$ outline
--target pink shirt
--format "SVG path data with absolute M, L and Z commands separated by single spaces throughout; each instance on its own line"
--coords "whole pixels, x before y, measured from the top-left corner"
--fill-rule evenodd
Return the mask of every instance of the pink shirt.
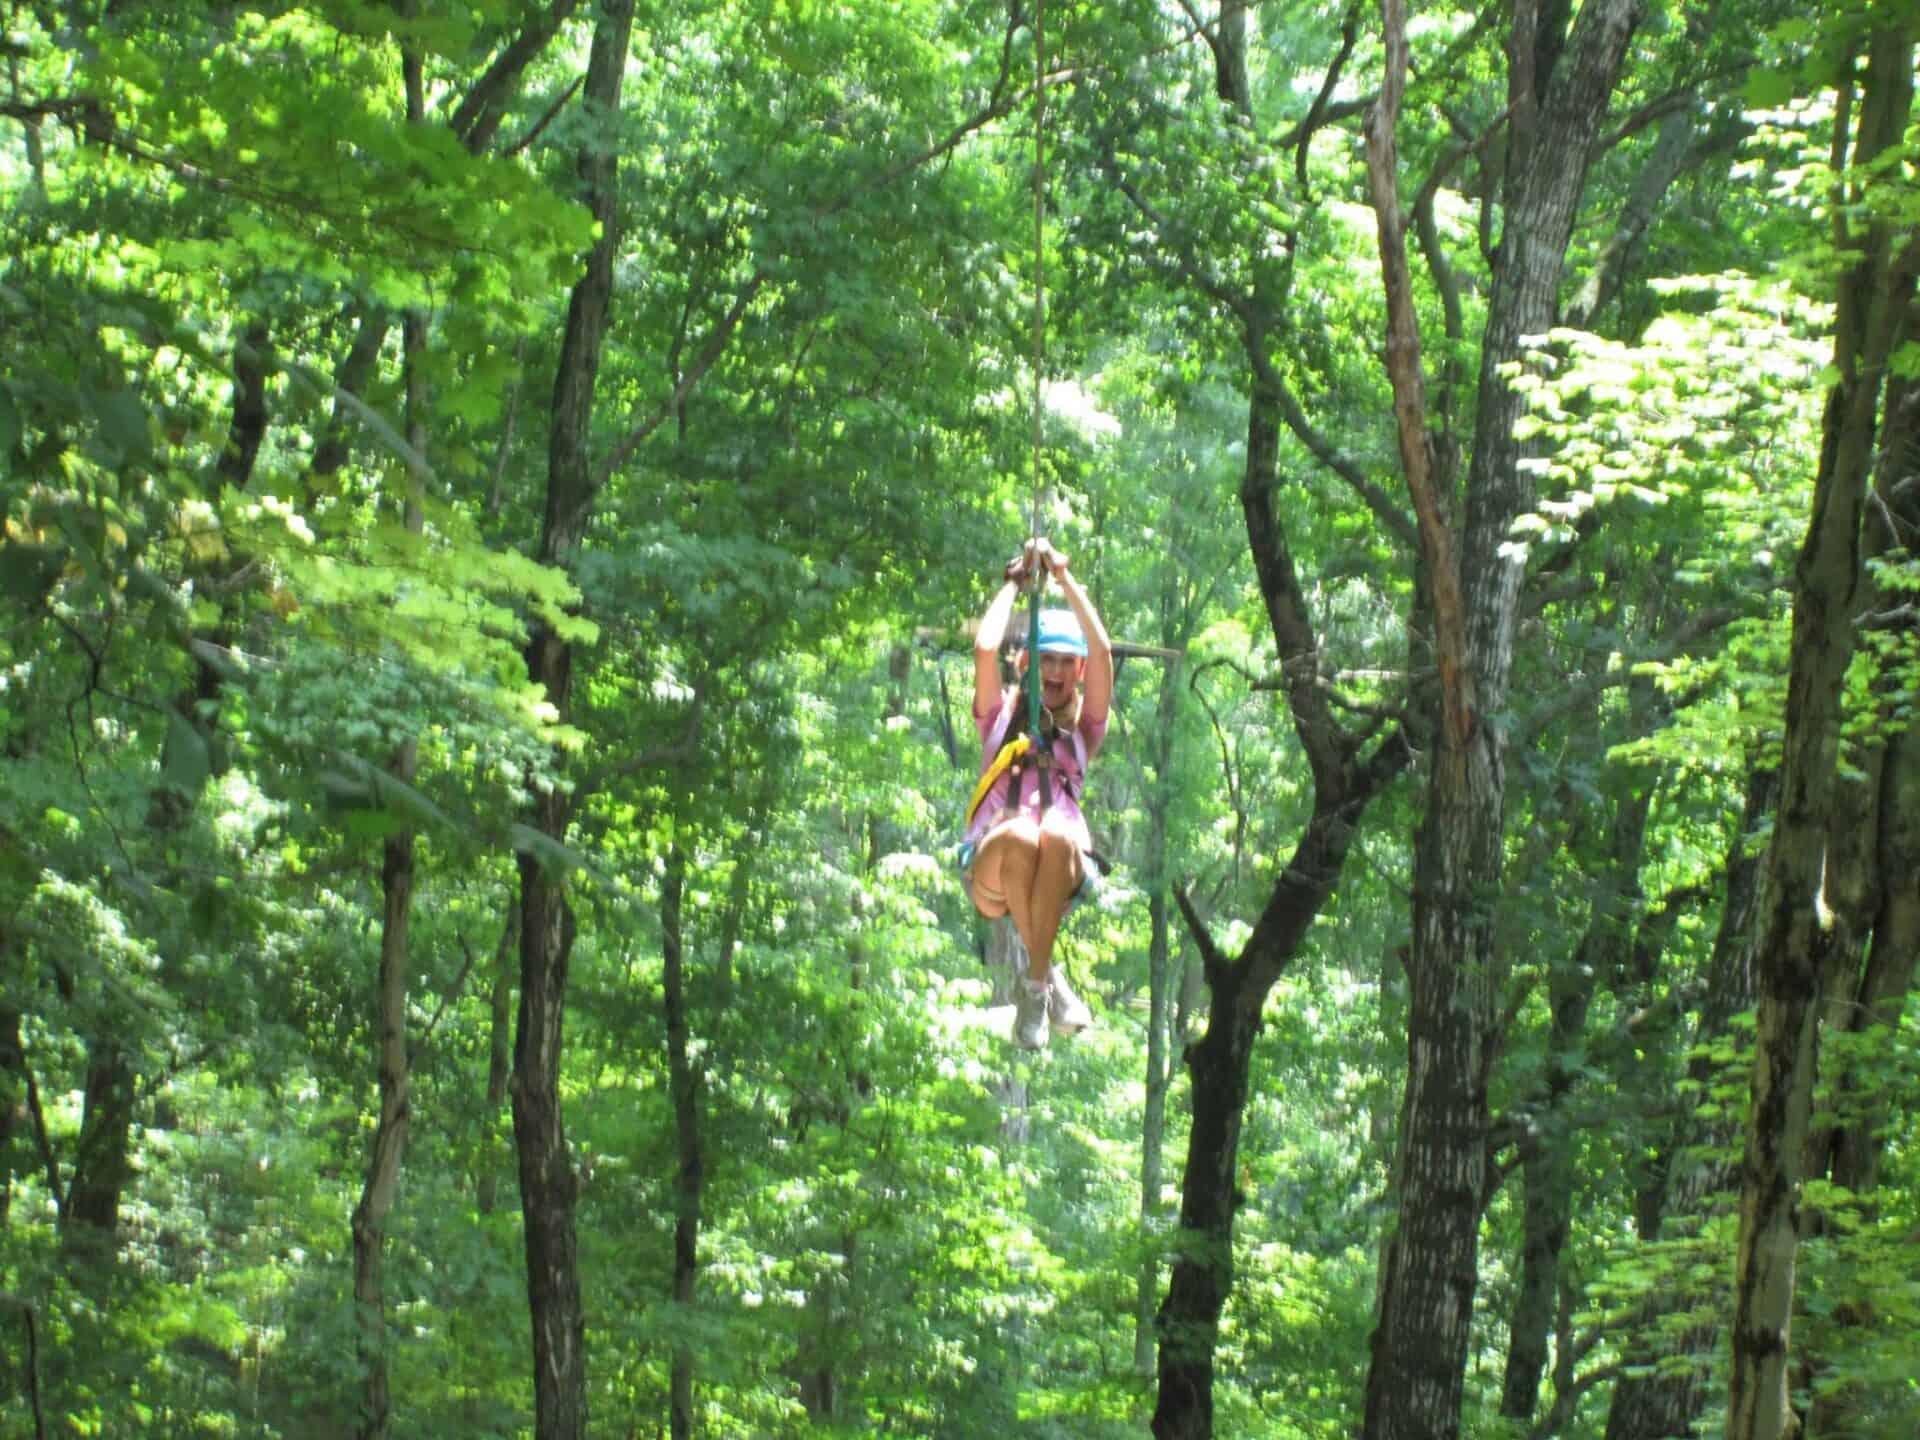
M 1081 744 L 1074 744 L 1074 732 L 1063 731 L 1054 738 L 1053 752 L 1052 812 L 1070 824 L 1083 851 L 1092 848 L 1091 836 L 1078 801 L 1084 790 L 1083 753 L 1088 764 L 1100 748 L 1108 727 L 1108 716 L 1096 720 L 1083 715 L 1077 730 Z M 1022 710 L 1009 726 L 1008 715 L 1021 705 L 1024 697 L 1019 687 L 1005 688 L 1000 704 L 983 716 L 975 716 L 983 750 L 978 773 L 984 773 L 997 753 L 996 737 L 1002 745 L 1026 733 L 1026 715 Z M 1003 772 L 979 807 L 966 838 L 976 844 L 1007 812 L 1011 772 Z M 1041 813 L 1039 777 L 1030 765 L 1021 779 L 1020 812 L 1037 823 Z

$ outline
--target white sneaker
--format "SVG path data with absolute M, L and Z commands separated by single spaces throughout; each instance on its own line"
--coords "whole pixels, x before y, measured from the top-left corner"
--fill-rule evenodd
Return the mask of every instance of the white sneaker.
M 1014 981 L 1015 1014 L 1012 1038 L 1015 1045 L 1022 1049 L 1037 1050 L 1047 1045 L 1051 990 L 1047 981 L 1038 981 L 1022 976 Z
M 1048 1003 L 1048 1016 L 1054 1033 L 1063 1037 L 1072 1036 L 1087 1028 L 1094 1021 L 1090 1009 L 1068 984 L 1062 970 L 1057 965 L 1050 970 L 1047 993 Z

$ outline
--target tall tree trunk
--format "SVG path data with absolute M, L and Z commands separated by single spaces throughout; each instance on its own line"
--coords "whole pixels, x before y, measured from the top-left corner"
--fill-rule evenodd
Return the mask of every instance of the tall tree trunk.
M 1808 1179 L 1827 1178 L 1865 1229 L 1881 1210 L 1877 1188 L 1889 1105 L 1868 1036 L 1896 1032 L 1920 954 L 1920 743 L 1895 708 L 1906 688 L 1907 645 L 1917 631 L 1902 586 L 1883 584 L 1872 562 L 1891 559 L 1897 569 L 1908 538 L 1920 524 L 1920 498 L 1911 482 L 1914 456 L 1920 453 L 1920 382 L 1896 375 L 1887 381 L 1873 495 L 1863 523 L 1867 571 L 1854 610 L 1860 627 L 1898 636 L 1891 654 L 1874 655 L 1875 725 L 1858 740 L 1857 774 L 1842 780 L 1830 832 L 1826 894 L 1836 927 L 1844 925 L 1826 981 L 1822 1032 L 1850 1037 L 1821 1086 L 1831 1097 L 1824 1122 L 1813 1138 L 1805 1166 Z M 1871 1432 L 1878 1396 L 1846 1372 L 1844 1352 L 1853 1334 L 1875 1326 L 1879 1299 L 1864 1287 L 1837 1290 L 1824 1317 L 1825 1335 L 1802 1350 L 1800 1388 L 1809 1393 L 1808 1432 L 1816 1436 Z M 1920 339 L 1920 306 L 1909 294 L 1894 343 L 1898 349 Z M 1837 1230 L 1832 1213 L 1816 1208 L 1805 1217 L 1802 1236 L 1831 1236 Z
M 391 1418 L 384 1284 L 384 1227 L 395 1200 L 410 1121 L 410 1078 L 405 1025 L 408 983 L 408 934 L 414 882 L 414 835 L 404 829 L 385 842 L 382 872 L 384 903 L 376 1018 L 379 1112 L 363 1190 L 352 1216 L 357 1337 L 364 1384 L 357 1433 L 361 1440 L 386 1440 Z M 414 746 L 409 741 L 392 769 L 403 782 L 411 779 Z
M 1546 332 L 1555 317 L 1558 285 L 1592 149 L 1637 15 L 1636 0 L 1588 0 L 1561 50 L 1557 17 L 1526 5 L 1515 12 L 1506 211 L 1482 348 L 1477 425 L 1456 559 L 1444 488 L 1435 481 L 1398 190 L 1394 136 L 1407 59 L 1403 0 L 1384 0 L 1388 77 L 1367 126 L 1369 167 L 1389 309 L 1388 356 L 1402 459 L 1416 511 L 1430 590 L 1441 690 L 1424 821 L 1416 838 L 1407 1076 L 1400 1131 L 1400 1203 L 1388 1257 L 1366 1394 L 1364 1440 L 1458 1435 L 1477 1272 L 1478 1227 L 1485 1188 L 1489 1069 L 1494 1037 L 1491 980 L 1496 965 L 1493 899 L 1501 885 L 1506 785 L 1504 728 L 1491 720 L 1506 710 L 1523 565 L 1507 546 L 1511 524 L 1533 498 L 1514 430 L 1523 404 L 1503 372 L 1521 353 L 1522 337 Z
M 391 1403 L 384 1281 L 384 1228 L 397 1196 L 401 1166 L 410 1125 L 410 1069 L 406 1032 L 409 975 L 409 930 L 415 883 L 415 832 L 405 826 L 385 840 L 382 869 L 383 907 L 376 1022 L 379 1112 L 362 1194 L 351 1218 L 358 1348 L 363 1381 L 358 1440 L 386 1440 L 391 1428 Z M 425 381 L 426 315 L 414 309 L 403 317 L 403 375 L 406 440 L 416 456 L 424 453 L 427 442 Z M 407 119 L 415 127 L 425 124 L 424 75 L 421 57 L 411 50 L 402 53 Z M 410 469 L 403 518 L 406 530 L 418 536 L 425 529 L 420 475 Z M 404 740 L 388 769 L 397 781 L 411 785 L 417 768 L 417 742 Z
M 1398 729 L 1371 744 L 1341 727 L 1321 686 L 1322 647 L 1274 497 L 1280 485 L 1280 438 L 1290 402 L 1271 360 L 1281 336 L 1281 300 L 1269 270 L 1255 267 L 1262 278 L 1233 302 L 1253 382 L 1240 501 L 1263 600 L 1275 637 L 1286 702 L 1314 782 L 1311 814 L 1239 957 L 1222 955 L 1184 892 L 1175 891 L 1211 997 L 1204 1032 L 1184 1049 L 1192 1099 L 1192 1120 L 1182 1178 L 1179 1237 L 1158 1319 L 1157 1394 L 1151 1429 L 1158 1440 L 1209 1440 L 1213 1432 L 1213 1374 L 1219 1321 L 1233 1281 L 1233 1220 L 1242 1199 L 1236 1184 L 1238 1146 L 1251 1080 L 1251 1059 L 1266 998 L 1335 890 L 1359 823 L 1370 801 L 1405 767 L 1410 753 Z M 1212 36 L 1216 98 L 1253 121 L 1246 57 L 1247 6 L 1223 6 Z
M 1920 889 L 1913 878 L 1920 873 L 1920 737 L 1909 729 L 1889 739 L 1880 776 L 1881 800 L 1878 810 L 1878 872 L 1871 942 L 1861 974 L 1848 976 L 1844 1027 L 1857 1035 L 1876 1030 L 1892 1034 L 1898 1027 L 1920 963 Z M 1815 1168 L 1858 1197 L 1878 1186 L 1891 1097 L 1849 1066 L 1833 1076 L 1839 1117 Z
M 1173 997 L 1171 991 L 1171 878 L 1168 861 L 1168 814 L 1172 799 L 1172 768 L 1180 670 L 1178 662 L 1170 659 L 1162 667 L 1151 760 L 1154 776 L 1147 797 L 1148 814 L 1147 839 L 1142 869 L 1149 893 L 1149 997 L 1141 1170 L 1140 1226 L 1142 1250 L 1136 1286 L 1134 1368 L 1142 1376 L 1152 1375 L 1155 1363 L 1154 1317 L 1159 1295 L 1159 1234 L 1164 1207 L 1161 1201 L 1167 1098 L 1170 1087 L 1169 1044 Z M 1176 577 L 1169 571 L 1161 600 L 1162 618 L 1160 641 L 1164 648 L 1174 649 L 1179 637 L 1176 628 Z
M 528 1272 L 536 1400 L 535 1440 L 584 1440 L 587 1424 L 585 1337 L 575 1226 L 577 1186 L 563 1125 L 560 1084 L 568 971 L 576 928 L 563 876 L 530 851 L 518 857 L 522 891 L 520 992 L 512 1092 Z M 589 447 L 594 397 L 611 300 L 614 257 L 618 244 L 617 151 L 594 131 L 583 140 L 578 163 L 586 201 L 600 228 L 582 277 L 572 292 L 555 382 L 545 512 L 538 560 L 569 569 L 585 533 L 595 494 Z M 585 93 L 589 114 L 617 115 L 633 19 L 633 0 L 606 0 L 594 28 Z M 527 652 L 528 672 L 563 722 L 571 713 L 572 644 L 545 621 L 534 620 Z M 574 803 L 557 788 L 536 799 L 531 818 L 534 828 L 556 846 L 565 843 Z
M 125 1051 L 114 1039 L 95 1037 L 89 1041 L 80 1133 L 69 1176 L 65 1203 L 60 1210 L 62 1248 L 71 1255 L 98 1260 L 111 1259 L 125 1189 L 132 1176 L 131 1133 L 135 1094 L 135 1074 Z
M 1890 1036 L 1898 1030 L 1920 959 L 1920 847 L 1920 739 L 1909 729 L 1890 739 L 1883 759 L 1877 842 L 1879 892 L 1863 974 L 1847 974 L 1842 1028 L 1859 1038 L 1876 1031 Z M 1878 1193 L 1891 1099 L 1870 1075 L 1862 1077 L 1864 1055 L 1856 1048 L 1831 1078 L 1836 1120 L 1809 1163 L 1809 1175 L 1829 1178 L 1869 1226 L 1882 1208 Z M 1825 1372 L 1811 1392 L 1807 1431 L 1814 1436 L 1872 1435 L 1880 1398 L 1866 1385 L 1835 1372 L 1840 1368 L 1817 1357 L 1808 1368 Z M 1830 1350 L 1844 1348 L 1851 1333 L 1867 1334 L 1883 1322 L 1875 1293 L 1865 1286 L 1840 1292 L 1827 1319 Z
M 21 1031 L 22 1014 L 18 1009 L 0 1003 L 0 1233 L 4 1233 L 9 1222 L 15 1175 L 25 1171 L 15 1158 L 15 1136 L 30 1123 L 26 1093 L 26 1060 Z M 0 960 L 4 960 L 8 941 L 0 934 Z
M 498 1175 L 493 1145 L 502 1108 L 507 1102 L 513 1055 L 512 1033 L 515 969 L 510 960 L 516 954 L 520 920 L 518 905 L 510 908 L 494 958 L 493 974 L 489 990 L 489 1063 L 481 1130 L 481 1150 L 477 1159 L 476 1206 L 481 1214 L 492 1214 L 497 1204 Z
M 1239 957 L 1221 955 L 1183 894 L 1176 892 L 1202 962 L 1211 997 L 1206 1030 L 1185 1052 L 1192 1092 L 1192 1124 L 1182 1183 L 1180 1238 L 1158 1319 L 1158 1395 L 1152 1425 L 1157 1440 L 1205 1440 L 1212 1435 L 1214 1354 L 1220 1317 L 1233 1280 L 1233 1214 L 1242 1200 L 1235 1179 L 1240 1132 L 1250 1084 L 1251 1057 L 1265 1000 L 1335 890 L 1364 809 L 1409 759 L 1403 737 L 1396 731 L 1367 752 L 1334 721 L 1318 677 L 1318 642 L 1275 504 L 1280 421 L 1276 395 L 1261 385 L 1250 407 L 1247 467 L 1241 497 L 1257 573 L 1277 640 L 1290 710 L 1313 772 L 1314 800 L 1311 817 Z M 1250 349 L 1269 343 L 1264 330 L 1249 326 Z
M 676 843 L 669 854 L 661 895 L 664 1013 L 676 1139 L 674 1259 L 670 1296 L 678 1307 L 693 1306 L 699 1270 L 698 1246 L 703 1178 L 703 1159 L 699 1120 L 699 1082 L 691 1060 L 682 914 L 687 861 L 684 850 Z M 676 1341 L 671 1360 L 669 1409 L 672 1440 L 690 1440 L 694 1422 L 693 1395 L 694 1356 L 690 1346 Z
M 1170 1087 L 1169 1032 L 1172 1008 L 1170 950 L 1171 901 L 1167 881 L 1154 888 L 1149 897 L 1149 1002 L 1141 1167 L 1140 1228 L 1142 1249 L 1136 1287 L 1133 1369 L 1141 1376 L 1153 1375 L 1156 1355 L 1154 1322 L 1159 1298 L 1159 1235 L 1164 1207 L 1159 1196 L 1164 1180 L 1164 1152 L 1167 1099 Z
M 1727 1434 L 1730 1440 L 1778 1440 L 1798 1426 L 1789 1402 L 1789 1342 L 1800 1212 L 1800 1190 L 1816 1064 L 1818 1003 L 1839 937 L 1823 894 L 1839 741 L 1841 685 L 1854 645 L 1853 601 L 1861 578 L 1861 519 L 1872 460 L 1886 356 L 1914 285 L 1904 261 L 1896 266 L 1888 227 L 1878 223 L 1856 238 L 1844 234 L 1846 206 L 1835 205 L 1840 238 L 1858 257 L 1841 276 L 1835 322 L 1835 383 L 1829 394 L 1809 531 L 1797 562 L 1780 811 L 1767 855 L 1761 931 L 1755 957 L 1758 997 L 1756 1047 L 1743 1174 Z M 1868 38 L 1867 72 L 1849 173 L 1863 173 L 1885 150 L 1901 142 L 1912 102 L 1913 39 L 1908 20 L 1880 15 Z

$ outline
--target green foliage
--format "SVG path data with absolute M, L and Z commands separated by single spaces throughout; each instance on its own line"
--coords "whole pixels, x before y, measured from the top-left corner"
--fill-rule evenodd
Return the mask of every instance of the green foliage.
M 1172 1254 L 1177 1185 L 1140 1196 L 1152 903 L 1180 882 L 1232 950 L 1294 843 L 1308 795 L 1237 502 L 1248 462 L 1240 293 L 1276 300 L 1271 364 L 1350 471 L 1398 497 L 1363 178 L 1341 122 L 1293 139 L 1340 47 L 1345 9 L 1308 2 L 1249 10 L 1251 120 L 1217 103 L 1210 53 L 1153 7 L 1052 7 L 1043 453 L 1032 455 L 1030 37 L 999 6 L 771 1 L 646 9 L 617 116 L 568 101 L 593 17 L 584 6 L 505 95 L 497 139 L 471 148 L 448 121 L 539 6 L 331 0 L 311 5 L 13 7 L 0 153 L 0 853 L 0 1293 L 35 1306 L 43 1410 L 54 1434 L 322 1436 L 353 1425 L 363 1381 L 350 1230 L 373 1130 L 383 842 L 417 833 L 407 1022 L 411 1132 L 383 1251 L 396 1434 L 521 1436 L 533 1424 L 511 1122 L 489 1069 L 512 1038 L 518 862 L 562 875 L 576 921 L 563 1066 L 597 1431 L 653 1433 L 676 1349 L 692 1351 L 702 1435 L 1114 1436 L 1137 1433 L 1153 1387 L 1133 1366 L 1138 1274 Z M 1527 369 L 1542 502 L 1512 538 L 1548 584 L 1519 664 L 1511 893 L 1499 897 L 1511 1015 L 1494 1091 L 1509 1116 L 1566 1067 L 1580 1201 L 1567 1251 L 1596 1365 L 1617 1358 L 1650 1297 L 1698 1275 L 1703 1308 L 1657 1321 L 1676 1336 L 1713 1310 L 1724 1221 L 1635 1246 L 1624 1223 L 1660 1138 L 1638 1112 L 1737 1110 L 1738 1080 L 1678 1089 L 1715 904 L 1689 909 L 1651 972 L 1598 987 L 1587 1035 L 1557 1056 L 1546 1039 L 1574 933 L 1608 905 L 1721 882 L 1731 790 L 1780 730 L 1787 560 L 1802 525 L 1826 317 L 1776 280 L 1815 292 L 1836 257 L 1800 239 L 1773 280 L 1752 279 L 1825 197 L 1825 112 L 1802 81 L 1829 75 L 1840 29 L 1803 21 L 1764 40 L 1786 78 L 1742 165 L 1703 167 L 1661 211 L 1614 328 L 1545 336 Z M 1372 811 L 1337 899 L 1267 1005 L 1244 1122 L 1235 1287 L 1218 1347 L 1220 1433 L 1331 1440 L 1359 1415 L 1400 1084 L 1410 808 L 1393 793 Z M 1037 465 L 1044 515 L 1120 638 L 1181 653 L 1126 661 L 1088 806 L 1116 870 L 1059 947 L 1100 1026 L 1039 1057 L 1012 1057 L 948 854 L 974 761 L 969 657 L 951 641 L 1030 522 Z M 1901 1247 L 1918 1223 L 1911 1122 L 1894 1114 L 1878 1190 L 1809 1195 L 1827 1228 L 1807 1250 L 1809 1394 L 1889 1436 L 1913 1431 L 1901 1343 L 1920 1327 Z M 1276 498 L 1323 647 L 1323 680 L 1358 729 L 1394 724 L 1423 668 L 1404 540 L 1290 432 Z M 563 566 L 540 565 L 553 374 L 589 222 L 577 180 L 584 145 L 619 155 L 613 312 L 590 422 L 591 510 Z M 682 935 L 704 1167 L 695 1299 L 670 1301 L 679 1160 L 663 1018 L 661 875 L 674 846 L 689 862 Z M 1423 176 L 1507 105 L 1495 28 L 1436 11 L 1424 33 L 1403 151 Z M 1446 161 L 1435 232 L 1464 276 L 1455 336 L 1434 271 L 1417 282 L 1433 386 L 1465 415 L 1486 300 L 1478 246 L 1497 145 Z M 1857 748 L 1905 726 L 1916 685 L 1910 625 L 1873 628 L 1849 692 Z M 1473 1404 L 1490 1416 L 1521 1216 L 1512 1184 L 1490 1202 Z M 1848 1045 L 1821 1117 L 1841 1122 L 1914 1083 L 1912 1021 Z M 1741 12 L 1697 48 L 1649 19 L 1647 99 L 1753 48 L 1770 17 Z M 1658 776 L 1646 860 L 1632 878 L 1608 872 L 1605 833 L 1634 784 Z M 526 647 L 541 630 L 570 645 L 568 706 L 528 682 Z M 31 1434 L 13 1329 L 0 1350 L 0 1435 Z M 1600 213 L 1628 192 L 1641 135 L 1603 156 Z M 1894 550 L 1873 571 L 1890 613 L 1916 588 L 1911 557 Z M 1167 1174 L 1187 1141 L 1176 1035 Z M 1686 617 L 1726 609 L 1738 619 L 1667 654 Z M 1342 85 L 1363 91 L 1379 60 L 1363 25 Z M 90 1185 L 118 1206 L 104 1237 L 75 1219 Z M 363 322 L 387 338 L 358 380 L 345 360 Z M 398 311 L 422 316 L 425 352 L 403 361 Z M 420 63 L 427 114 L 408 121 L 405 59 Z M 242 464 L 247 388 L 262 410 L 257 454 Z M 1739 121 L 1737 95 L 1701 93 L 1715 123 Z M 1596 1389 L 1563 1433 L 1598 1434 Z M 1175 928 L 1172 982 L 1199 963 Z

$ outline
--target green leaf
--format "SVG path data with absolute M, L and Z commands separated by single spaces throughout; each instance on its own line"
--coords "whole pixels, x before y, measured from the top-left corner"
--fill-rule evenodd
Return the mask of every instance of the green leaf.
M 207 739 L 185 715 L 175 712 L 170 715 L 168 734 L 164 752 L 163 777 L 169 786 L 188 796 L 196 794 L 212 772 L 212 755 Z
M 1787 104 L 1794 98 L 1795 80 L 1791 71 L 1763 66 L 1755 66 L 1749 73 L 1744 89 L 1744 97 L 1749 104 L 1759 108 L 1776 108 Z
M 107 395 L 100 402 L 97 412 L 100 438 L 112 464 L 122 464 L 145 458 L 152 452 L 147 410 L 131 388 L 122 388 Z

